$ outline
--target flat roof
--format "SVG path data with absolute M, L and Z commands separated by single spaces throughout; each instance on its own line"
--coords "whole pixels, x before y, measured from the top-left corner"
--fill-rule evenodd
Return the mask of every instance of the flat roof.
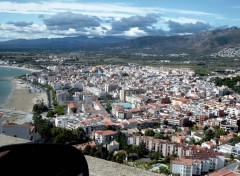
M 113 105 L 120 105 L 124 107 L 124 109 L 132 109 L 132 104 L 131 103 L 127 103 L 122 102 L 118 103 L 113 103 Z
M 5 135 L 4 134 L 0 134 L 0 147 L 2 146 L 14 144 L 27 143 L 31 142 L 30 140 L 24 139 L 19 138 Z

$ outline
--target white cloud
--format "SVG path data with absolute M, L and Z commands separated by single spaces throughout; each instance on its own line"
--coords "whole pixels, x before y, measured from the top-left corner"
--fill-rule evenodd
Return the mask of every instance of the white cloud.
M 32 2 L 24 3 L 10 2 L 6 1 L 4 2 L 0 2 L 0 12 L 10 13 L 33 14 L 49 14 L 49 15 L 58 13 L 63 12 L 70 11 L 73 13 L 80 13 L 86 15 L 94 15 L 100 17 L 128 17 L 132 15 L 142 15 L 152 13 L 170 13 L 190 15 L 207 16 L 216 17 L 220 17 L 221 15 L 206 12 L 198 11 L 183 10 L 166 8 L 156 7 L 135 7 L 128 4 L 118 3 L 83 3 L 71 1 L 67 2 L 57 1 L 52 1 Z
M 2 41 L 21 38 L 22 39 L 28 39 L 47 38 L 59 38 L 69 36 L 87 35 L 92 36 L 101 36 L 105 34 L 107 30 L 107 29 L 101 27 L 91 28 L 87 28 L 86 27 L 84 31 L 77 31 L 76 29 L 70 28 L 69 28 L 65 30 L 49 30 L 46 25 L 33 24 L 25 27 L 16 26 L 13 24 L 0 24 L 0 41 Z
M 143 14 L 156 12 L 159 10 L 156 8 L 148 8 L 132 7 L 121 4 L 99 3 L 89 3 L 67 2 L 48 2 L 45 1 L 41 2 L 22 3 L 10 2 L 0 2 L 0 12 L 11 13 L 32 14 L 49 14 L 49 15 L 58 13 L 63 12 L 70 11 L 74 13 L 79 13 L 89 15 L 95 15 L 103 17 L 125 17 L 134 14 Z
M 194 23 L 194 24 L 198 22 L 205 22 L 203 21 L 198 19 L 188 18 L 183 17 L 175 18 L 171 18 L 163 17 L 161 18 L 165 21 L 172 21 L 177 22 L 181 24 L 188 23 Z
M 129 31 L 125 31 L 124 34 L 125 36 L 132 37 L 138 37 L 142 36 L 147 35 L 145 31 L 141 30 L 140 31 L 138 27 L 133 27 L 135 28 L 131 28 Z
M 222 18 L 221 15 L 206 12 L 174 9 L 168 8 L 162 8 L 158 6 L 152 7 L 137 7 L 132 4 L 120 3 L 82 3 L 72 0 L 54 0 L 46 1 L 35 1 L 22 3 L 18 2 L 4 1 L 0 2 L 0 13 L 30 14 L 37 14 L 42 22 L 41 24 L 36 24 L 34 21 L 30 23 L 18 22 L 15 21 L 8 24 L 0 24 L 0 38 L 9 36 L 9 39 L 18 38 L 22 38 L 55 37 L 59 37 L 79 35 L 90 35 L 94 36 L 113 35 L 122 35 L 136 37 L 146 35 L 165 35 L 165 28 L 169 29 L 166 23 L 170 21 L 178 23 L 182 25 L 185 24 L 196 24 L 200 22 L 207 23 L 198 19 L 203 16 L 211 18 Z M 60 14 L 72 14 L 73 23 L 78 26 L 69 25 L 70 17 L 66 16 L 65 21 L 66 25 L 64 27 L 62 21 L 63 17 L 59 18 L 59 23 L 50 25 L 47 22 Z M 77 25 L 76 20 L 77 19 L 84 15 L 92 18 L 96 18 L 99 24 L 90 26 L 82 23 L 81 19 Z M 138 16 L 146 17 L 150 14 L 155 14 L 159 16 L 156 22 L 154 20 L 149 26 L 149 20 L 147 19 L 145 23 L 136 21 Z M 175 18 L 167 18 L 168 13 L 177 17 Z M 120 27 L 116 29 L 116 24 L 121 23 Z M 122 26 L 125 30 L 118 29 Z M 116 32 L 109 32 L 114 29 Z M 89 22 L 93 20 L 85 20 Z M 79 28 L 80 25 L 83 28 Z

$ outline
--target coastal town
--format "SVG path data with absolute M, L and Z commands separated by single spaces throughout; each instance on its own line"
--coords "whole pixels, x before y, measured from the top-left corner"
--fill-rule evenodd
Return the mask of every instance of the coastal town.
M 48 100 L 35 102 L 36 105 L 45 104 L 49 111 L 41 114 L 42 118 L 50 120 L 53 126 L 70 130 L 75 130 L 80 128 L 84 131 L 85 137 L 89 139 L 86 143 L 75 143 L 74 146 L 89 155 L 95 156 L 92 149 L 100 145 L 113 155 L 117 156 L 116 162 L 146 169 L 150 171 L 164 174 L 183 175 L 197 175 L 227 173 L 238 174 L 238 160 L 240 153 L 240 138 L 238 133 L 240 124 L 239 111 L 240 96 L 231 89 L 226 86 L 217 87 L 214 83 L 214 76 L 201 77 L 188 69 L 183 69 L 143 66 L 131 63 L 124 65 L 99 65 L 95 66 L 85 65 L 81 67 L 69 66 L 61 64 L 46 67 L 47 71 L 38 71 L 25 75 L 22 84 L 30 83 L 39 87 L 46 85 L 52 89 L 40 88 L 49 96 Z M 37 142 L 41 139 L 34 126 L 25 124 L 20 125 L 12 124 L 4 124 L 1 128 L 3 133 L 12 135 L 18 132 L 23 131 L 17 136 Z M 144 158 L 156 163 L 147 167 L 135 162 Z M 54 112 L 57 106 L 64 107 L 63 113 Z M 119 134 L 124 136 L 127 144 L 122 143 L 119 139 Z M 124 145 L 133 147 L 128 150 Z M 138 150 L 134 151 L 134 145 Z M 142 145 L 144 150 L 140 151 Z

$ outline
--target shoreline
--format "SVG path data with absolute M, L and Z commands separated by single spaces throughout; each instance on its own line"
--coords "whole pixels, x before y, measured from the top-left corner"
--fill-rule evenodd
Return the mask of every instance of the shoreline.
M 11 109 L 28 113 L 32 113 L 32 111 L 33 105 L 37 103 L 43 101 L 45 104 L 48 101 L 46 92 L 43 91 L 38 88 L 32 87 L 32 86 L 25 83 L 20 83 L 18 79 L 13 79 L 12 81 L 13 85 L 13 89 L 12 93 L 9 97 L 9 101 L 6 104 L 2 105 L 1 106 L 6 109 Z
M 17 69 L 26 70 L 32 72 L 39 72 L 43 70 L 38 70 L 24 67 L 13 66 L 7 65 L 0 65 L 0 67 L 10 68 Z

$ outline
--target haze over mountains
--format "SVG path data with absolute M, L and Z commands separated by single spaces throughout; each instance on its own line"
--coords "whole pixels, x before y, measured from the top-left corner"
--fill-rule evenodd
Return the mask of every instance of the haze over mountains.
M 3 49 L 71 49 L 75 50 L 79 49 L 83 50 L 88 49 L 92 49 L 117 50 L 121 49 L 130 50 L 149 50 L 153 51 L 169 53 L 173 52 L 178 53 L 184 52 L 190 54 L 195 54 L 199 53 L 204 54 L 209 54 L 218 52 L 226 48 L 232 48 L 240 46 L 240 29 L 236 27 L 232 27 L 232 28 L 213 30 L 191 35 L 165 36 L 149 36 L 141 37 L 133 39 L 129 39 L 118 37 L 92 37 L 90 38 L 85 36 L 71 37 L 50 39 L 46 39 L 24 40 L 25 39 L 12 40 L 0 43 L 0 48 Z

